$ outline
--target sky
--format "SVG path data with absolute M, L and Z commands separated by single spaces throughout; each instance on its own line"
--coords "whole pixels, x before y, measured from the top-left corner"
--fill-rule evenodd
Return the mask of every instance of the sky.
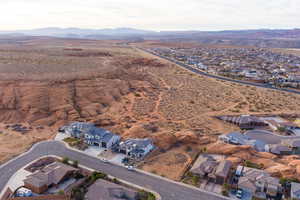
M 0 0 L 0 31 L 7 30 L 29 29 L 49 27 L 57 27 L 66 28 L 70 27 L 100 29 L 107 28 L 127 27 L 150 30 L 199 30 L 203 31 L 210 30 L 256 29 L 263 28 L 269 28 L 273 29 L 284 28 L 300 28 L 300 0 L 171 0 L 70 0 Z

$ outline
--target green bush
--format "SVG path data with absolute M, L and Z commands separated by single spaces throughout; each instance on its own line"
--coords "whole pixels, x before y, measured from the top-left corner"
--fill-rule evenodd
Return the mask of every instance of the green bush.
M 92 181 L 95 181 L 99 179 L 106 179 L 107 178 L 107 174 L 100 172 L 93 172 L 91 176 L 90 176 Z
M 141 191 L 138 191 L 136 198 L 136 200 L 156 200 L 156 199 L 155 195 L 151 193 L 144 190 L 139 190 Z
M 196 186 L 198 185 L 200 181 L 200 177 L 196 175 L 195 174 L 192 178 L 192 184 Z
M 69 158 L 68 157 L 64 157 L 61 162 L 65 164 L 69 164 Z
M 80 161 L 74 160 L 72 164 L 73 167 L 78 168 L 79 162 Z
M 226 190 L 222 190 L 222 194 L 223 196 L 227 196 L 228 197 L 229 196 L 229 192 Z
M 248 160 L 247 159 L 244 163 L 245 166 L 247 167 L 259 169 L 261 169 L 265 166 L 262 164 L 257 164 L 252 162 Z
M 64 195 L 65 194 L 63 190 L 59 190 L 58 193 L 58 195 Z
M 113 178 L 112 182 L 116 184 L 120 184 L 120 182 L 117 178 Z

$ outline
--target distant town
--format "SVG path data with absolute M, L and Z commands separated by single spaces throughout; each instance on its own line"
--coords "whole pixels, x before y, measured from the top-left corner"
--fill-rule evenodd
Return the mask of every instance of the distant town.
M 274 52 L 273 51 L 261 48 L 153 48 L 152 51 L 159 55 L 164 56 L 194 67 L 212 74 L 228 77 L 235 79 L 265 84 L 276 87 L 282 87 L 300 89 L 300 57 L 292 55 Z

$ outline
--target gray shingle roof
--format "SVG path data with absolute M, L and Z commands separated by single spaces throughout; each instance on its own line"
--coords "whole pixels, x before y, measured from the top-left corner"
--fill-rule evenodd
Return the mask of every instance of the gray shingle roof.
M 220 162 L 216 170 L 216 173 L 214 173 L 218 176 L 225 177 L 227 177 L 231 167 L 232 167 L 232 162 L 227 160 L 224 160 Z
M 72 171 L 76 171 L 77 169 L 59 162 L 55 162 L 47 166 L 42 170 L 28 176 L 27 177 L 24 181 L 25 182 L 37 187 L 41 187 L 45 185 L 50 186 L 48 185 L 54 184 L 58 184 L 64 177 L 67 173 Z

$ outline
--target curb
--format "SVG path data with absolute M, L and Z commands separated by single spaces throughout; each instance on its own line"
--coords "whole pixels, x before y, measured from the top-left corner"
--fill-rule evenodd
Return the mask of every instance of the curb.
M 3 194 L 8 188 L 9 187 L 8 184 L 11 179 L 13 179 L 16 173 L 21 170 L 24 169 L 31 164 L 43 158 L 50 157 L 60 158 L 58 156 L 50 155 L 46 155 L 48 156 L 43 156 L 36 159 L 32 161 L 26 165 L 21 168 L 11 176 L 9 180 L 6 184 L 3 189 L 0 193 L 0 199 L 2 198 Z M 24 155 L 26 154 L 22 154 L 19 156 Z M 25 153 L 31 152 L 29 151 Z M 13 161 L 12 159 L 11 161 Z M 17 160 L 17 157 L 16 158 Z M 2 168 L 2 165 L 1 166 Z
M 126 185 L 128 185 L 138 189 L 144 190 L 150 192 L 154 194 L 156 198 L 156 200 L 162 200 L 162 199 L 159 193 L 156 192 L 147 188 L 145 188 L 141 186 L 134 184 L 118 178 L 111 175 L 108 175 L 109 178 L 113 179 L 115 178 L 122 183 Z M 20 169 L 18 171 L 25 168 L 31 164 L 43 158 L 52 157 L 59 159 L 61 159 L 63 158 L 55 155 L 45 155 L 47 156 L 42 156 L 32 161 L 26 165 L 24 166 Z M 14 177 L 17 172 L 15 172 L 14 175 L 12 175 L 10 179 L 7 183 L 3 189 L 0 194 L 0 200 L 2 197 L 4 192 L 9 188 L 8 184 L 10 180 L 14 178 Z M 90 171 L 96 171 L 95 169 L 89 168 L 83 165 L 79 164 L 79 167 L 86 169 Z
M 172 183 L 195 190 L 209 194 L 213 196 L 222 198 L 223 199 L 231 199 L 216 193 L 206 191 L 196 187 L 179 182 L 168 179 L 164 177 L 159 176 L 155 174 L 150 173 L 139 169 L 135 169 L 137 172 L 150 176 Z M 41 144 L 53 141 L 53 142 L 57 142 L 63 144 L 65 147 L 66 148 L 72 151 L 75 151 L 82 154 L 101 160 L 99 157 L 94 156 L 87 154 L 86 154 L 82 151 L 75 149 L 69 146 L 69 145 L 62 141 L 52 140 L 46 140 L 48 141 L 43 141 L 35 144 L 26 152 L 18 156 L 4 164 L 0 166 L 0 168 L 17 159 L 20 157 L 25 155 L 28 154 L 35 149 L 35 147 Z M 39 158 L 46 157 L 56 157 L 60 158 L 60 157 L 53 155 L 49 154 L 41 157 Z M 124 167 L 125 166 L 112 162 L 109 163 L 112 164 L 112 165 Z M 151 191 L 153 194 L 160 195 L 155 192 Z M 2 190 L 0 194 L 2 195 L 2 192 L 6 190 Z M 33 160 L 31 163 L 34 162 Z M 149 191 L 148 189 L 145 190 Z
M 155 174 L 139 169 L 135 168 L 135 171 L 146 175 L 150 176 L 167 181 L 173 183 L 174 183 L 181 186 L 190 188 L 198 191 L 207 193 L 212 195 L 213 196 L 221 197 L 221 198 L 230 200 L 230 198 L 224 196 L 217 193 L 215 193 L 203 190 L 194 186 L 186 184 L 181 182 L 175 181 L 172 180 Z M 82 153 L 88 156 L 93 157 L 97 159 L 101 160 L 99 157 L 87 154 L 86 154 L 82 151 L 71 147 L 69 144 L 63 141 L 56 141 L 63 144 L 69 149 L 77 152 Z M 123 167 L 125 168 L 123 165 L 111 162 L 109 162 L 110 164 Z M 83 168 L 89 169 L 90 170 L 94 170 L 88 168 L 83 166 Z M 156 192 L 151 191 L 154 195 Z M 146 189 L 147 190 L 149 191 L 150 190 Z M 113 177 L 112 175 L 111 177 Z
M 16 160 L 21 157 L 28 154 L 36 148 L 36 146 L 40 145 L 41 144 L 53 141 L 54 140 L 47 140 L 39 142 L 33 144 L 27 151 L 20 154 L 15 157 L 14 157 L 1 165 L 0 164 L 0 168 L 1 168 Z
M 162 200 L 162 199 L 159 193 L 156 192 L 147 188 L 145 188 L 143 187 L 129 182 L 118 178 L 111 175 L 106 175 L 110 178 L 113 179 L 115 178 L 122 183 L 126 185 L 128 185 L 138 189 L 144 190 L 150 192 L 154 194 L 156 198 L 156 200 Z M 95 171 L 94 169 L 86 167 L 87 166 L 81 165 L 79 163 L 79 167 L 86 169 L 90 171 Z

